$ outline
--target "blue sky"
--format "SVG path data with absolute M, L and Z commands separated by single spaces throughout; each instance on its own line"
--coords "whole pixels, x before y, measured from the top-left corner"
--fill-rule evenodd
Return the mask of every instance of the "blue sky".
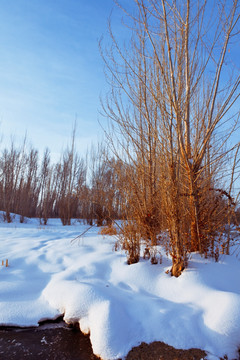
M 20 141 L 26 133 L 33 146 L 41 151 L 47 146 L 56 154 L 69 142 L 74 122 L 77 118 L 77 140 L 78 148 L 83 151 L 101 136 L 102 130 L 98 123 L 100 106 L 99 95 L 105 91 L 106 83 L 103 70 L 103 64 L 98 47 L 98 41 L 107 31 L 107 22 L 114 5 L 113 0 L 1 0 L 0 25 L 0 131 L 4 136 L 4 143 L 12 134 L 16 141 Z M 118 15 L 115 11 L 114 15 L 116 20 Z
M 101 109 L 99 97 L 102 92 L 103 96 L 107 89 L 103 66 L 98 46 L 99 39 L 107 33 L 107 22 L 112 11 L 112 22 L 118 38 L 125 32 L 120 23 L 121 12 L 114 5 L 114 0 L 1 0 L 0 13 L 0 131 L 4 136 L 3 144 L 13 135 L 18 142 L 22 140 L 26 132 L 34 147 L 42 151 L 47 145 L 56 157 L 70 140 L 72 127 L 77 118 L 77 147 L 84 153 L 89 146 L 102 138 L 102 130 L 98 123 L 99 119 L 104 125 L 104 120 L 99 113 Z M 234 58 L 239 59 L 239 46 L 234 47 L 231 52 L 235 51 Z M 126 4 L 130 4 L 129 0 L 122 0 Z

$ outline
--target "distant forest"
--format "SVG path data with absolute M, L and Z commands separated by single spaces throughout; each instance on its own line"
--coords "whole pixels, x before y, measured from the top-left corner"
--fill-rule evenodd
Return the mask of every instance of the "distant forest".
M 11 146 L 2 150 L 0 157 L 0 209 L 4 212 L 3 221 L 12 222 L 12 212 L 20 215 L 21 222 L 24 222 L 26 217 L 38 217 L 40 222 L 46 225 L 49 218 L 56 217 L 60 218 L 63 225 L 71 225 L 71 219 L 84 219 L 90 224 L 96 222 L 98 227 L 113 220 L 121 218 L 123 214 L 122 207 L 122 202 L 119 190 L 118 178 L 116 174 L 116 162 L 113 158 L 109 159 L 106 149 L 102 144 L 92 148 L 88 155 L 81 157 L 77 153 L 75 149 L 75 135 L 73 135 L 71 146 L 65 150 L 57 163 L 51 164 L 51 157 L 49 149 L 46 149 L 41 160 L 37 149 L 26 147 L 26 141 L 23 142 L 22 146 L 16 146 L 13 141 Z

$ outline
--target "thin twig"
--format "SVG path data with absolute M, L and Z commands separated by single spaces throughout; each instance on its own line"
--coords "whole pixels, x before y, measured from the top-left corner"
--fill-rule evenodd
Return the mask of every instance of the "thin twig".
M 71 243 L 75 242 L 78 238 L 79 239 L 88 232 L 91 228 L 95 226 L 96 225 L 92 225 L 85 230 L 79 235 L 73 239 L 72 238 Z

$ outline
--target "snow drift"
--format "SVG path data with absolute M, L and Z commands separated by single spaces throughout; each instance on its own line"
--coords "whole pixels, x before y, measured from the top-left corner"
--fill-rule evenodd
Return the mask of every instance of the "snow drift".
M 171 267 L 171 260 L 165 255 L 161 265 L 151 265 L 150 261 L 142 260 L 136 264 L 127 266 L 124 252 L 114 252 L 115 237 L 98 235 L 98 228 L 93 228 L 78 242 L 71 243 L 71 240 L 87 227 L 78 223 L 70 227 L 62 227 L 59 220 L 51 220 L 48 226 L 37 226 L 37 220 L 32 220 L 25 224 L 14 223 L 10 224 L 0 223 L 1 259 L 8 259 L 9 267 L 1 266 L 0 271 L 1 286 L 0 291 L 0 324 L 27 326 L 38 325 L 39 320 L 56 317 L 60 314 L 64 314 L 64 320 L 69 323 L 79 322 L 81 330 L 85 333 L 89 333 L 94 353 L 105 359 L 117 359 L 126 355 L 130 349 L 143 341 L 148 342 L 159 340 L 175 347 L 184 349 L 195 347 L 207 351 L 209 360 L 228 354 L 229 359 L 237 358 L 237 351 L 240 341 L 240 263 L 236 256 L 222 256 L 217 264 L 213 260 L 201 258 L 198 254 L 193 254 L 189 261 L 189 268 L 177 279 L 164 272 Z

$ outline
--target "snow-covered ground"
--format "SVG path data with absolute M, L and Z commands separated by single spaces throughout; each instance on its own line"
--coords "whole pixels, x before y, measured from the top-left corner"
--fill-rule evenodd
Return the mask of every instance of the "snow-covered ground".
M 161 265 L 151 265 L 150 261 L 141 259 L 139 263 L 128 266 L 124 252 L 114 252 L 115 237 L 98 235 L 98 228 L 93 227 L 78 241 L 70 241 L 89 227 L 78 223 L 69 227 L 63 227 L 59 220 L 50 220 L 48 226 L 40 226 L 37 220 L 30 220 L 25 224 L 21 224 L 15 220 L 12 224 L 0 223 L 0 324 L 19 325 L 23 326 L 38 325 L 39 320 L 56 317 L 62 313 L 66 322 L 79 322 L 81 330 L 86 333 L 90 332 L 90 337 L 94 353 L 105 359 L 116 359 L 127 354 L 130 349 L 143 341 L 148 342 L 160 340 L 175 347 L 184 349 L 195 347 L 207 350 L 209 359 L 216 359 L 227 354 L 230 360 L 237 358 L 237 350 L 240 345 L 240 260 L 235 256 L 220 256 L 220 261 L 216 263 L 210 259 L 205 259 L 196 254 L 191 256 L 188 269 L 177 279 L 165 273 L 171 266 L 171 260 L 164 256 Z M 9 267 L 2 266 L 2 260 L 8 259 Z

